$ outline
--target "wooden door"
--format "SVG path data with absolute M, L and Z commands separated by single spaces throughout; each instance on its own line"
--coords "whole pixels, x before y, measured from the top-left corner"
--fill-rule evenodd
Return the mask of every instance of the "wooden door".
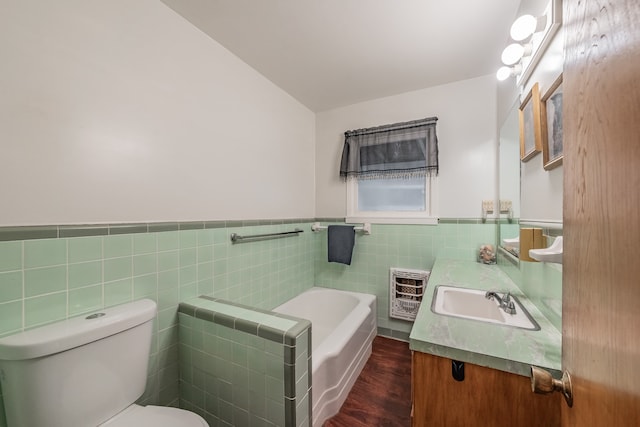
M 565 34 L 564 101 L 564 211 L 563 316 L 563 368 L 571 373 L 574 387 L 574 407 L 562 405 L 562 426 L 640 426 L 640 2 L 636 0 L 565 0 L 563 14 Z

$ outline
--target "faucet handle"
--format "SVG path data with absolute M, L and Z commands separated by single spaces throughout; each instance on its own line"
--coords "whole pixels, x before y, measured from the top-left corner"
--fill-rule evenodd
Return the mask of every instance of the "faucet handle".
M 513 304 L 512 300 L 511 302 L 511 297 L 510 292 L 506 292 L 503 298 L 503 301 L 505 305 L 509 305 L 509 303 Z
M 504 311 L 509 314 L 516 314 L 516 309 L 515 304 L 513 300 L 507 300 L 509 301 L 505 301 Z

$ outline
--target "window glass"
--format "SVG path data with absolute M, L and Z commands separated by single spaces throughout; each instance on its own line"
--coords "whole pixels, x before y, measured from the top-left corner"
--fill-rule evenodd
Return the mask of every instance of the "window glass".
M 426 181 L 424 177 L 413 177 L 415 178 L 395 179 L 367 179 L 358 181 L 358 211 L 363 212 L 369 211 L 376 212 L 386 211 L 407 212 L 425 211 L 426 207 Z

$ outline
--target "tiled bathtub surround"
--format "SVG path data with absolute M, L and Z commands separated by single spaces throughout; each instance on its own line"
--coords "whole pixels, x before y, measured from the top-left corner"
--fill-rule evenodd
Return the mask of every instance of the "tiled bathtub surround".
M 180 406 L 201 414 L 212 426 L 285 426 L 290 427 L 309 426 L 311 417 L 311 322 L 214 299 L 204 297 L 190 300 L 180 304 L 179 313 L 180 371 Z

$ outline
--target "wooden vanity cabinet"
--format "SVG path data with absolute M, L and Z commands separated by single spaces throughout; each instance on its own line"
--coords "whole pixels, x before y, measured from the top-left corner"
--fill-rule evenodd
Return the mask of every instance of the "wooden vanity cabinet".
M 531 390 L 530 378 L 468 363 L 464 364 L 464 381 L 457 381 L 452 376 L 452 360 L 424 353 L 412 351 L 412 427 L 515 427 L 551 427 L 560 426 L 560 413 L 561 397 L 560 393 L 545 395 L 534 394 Z

